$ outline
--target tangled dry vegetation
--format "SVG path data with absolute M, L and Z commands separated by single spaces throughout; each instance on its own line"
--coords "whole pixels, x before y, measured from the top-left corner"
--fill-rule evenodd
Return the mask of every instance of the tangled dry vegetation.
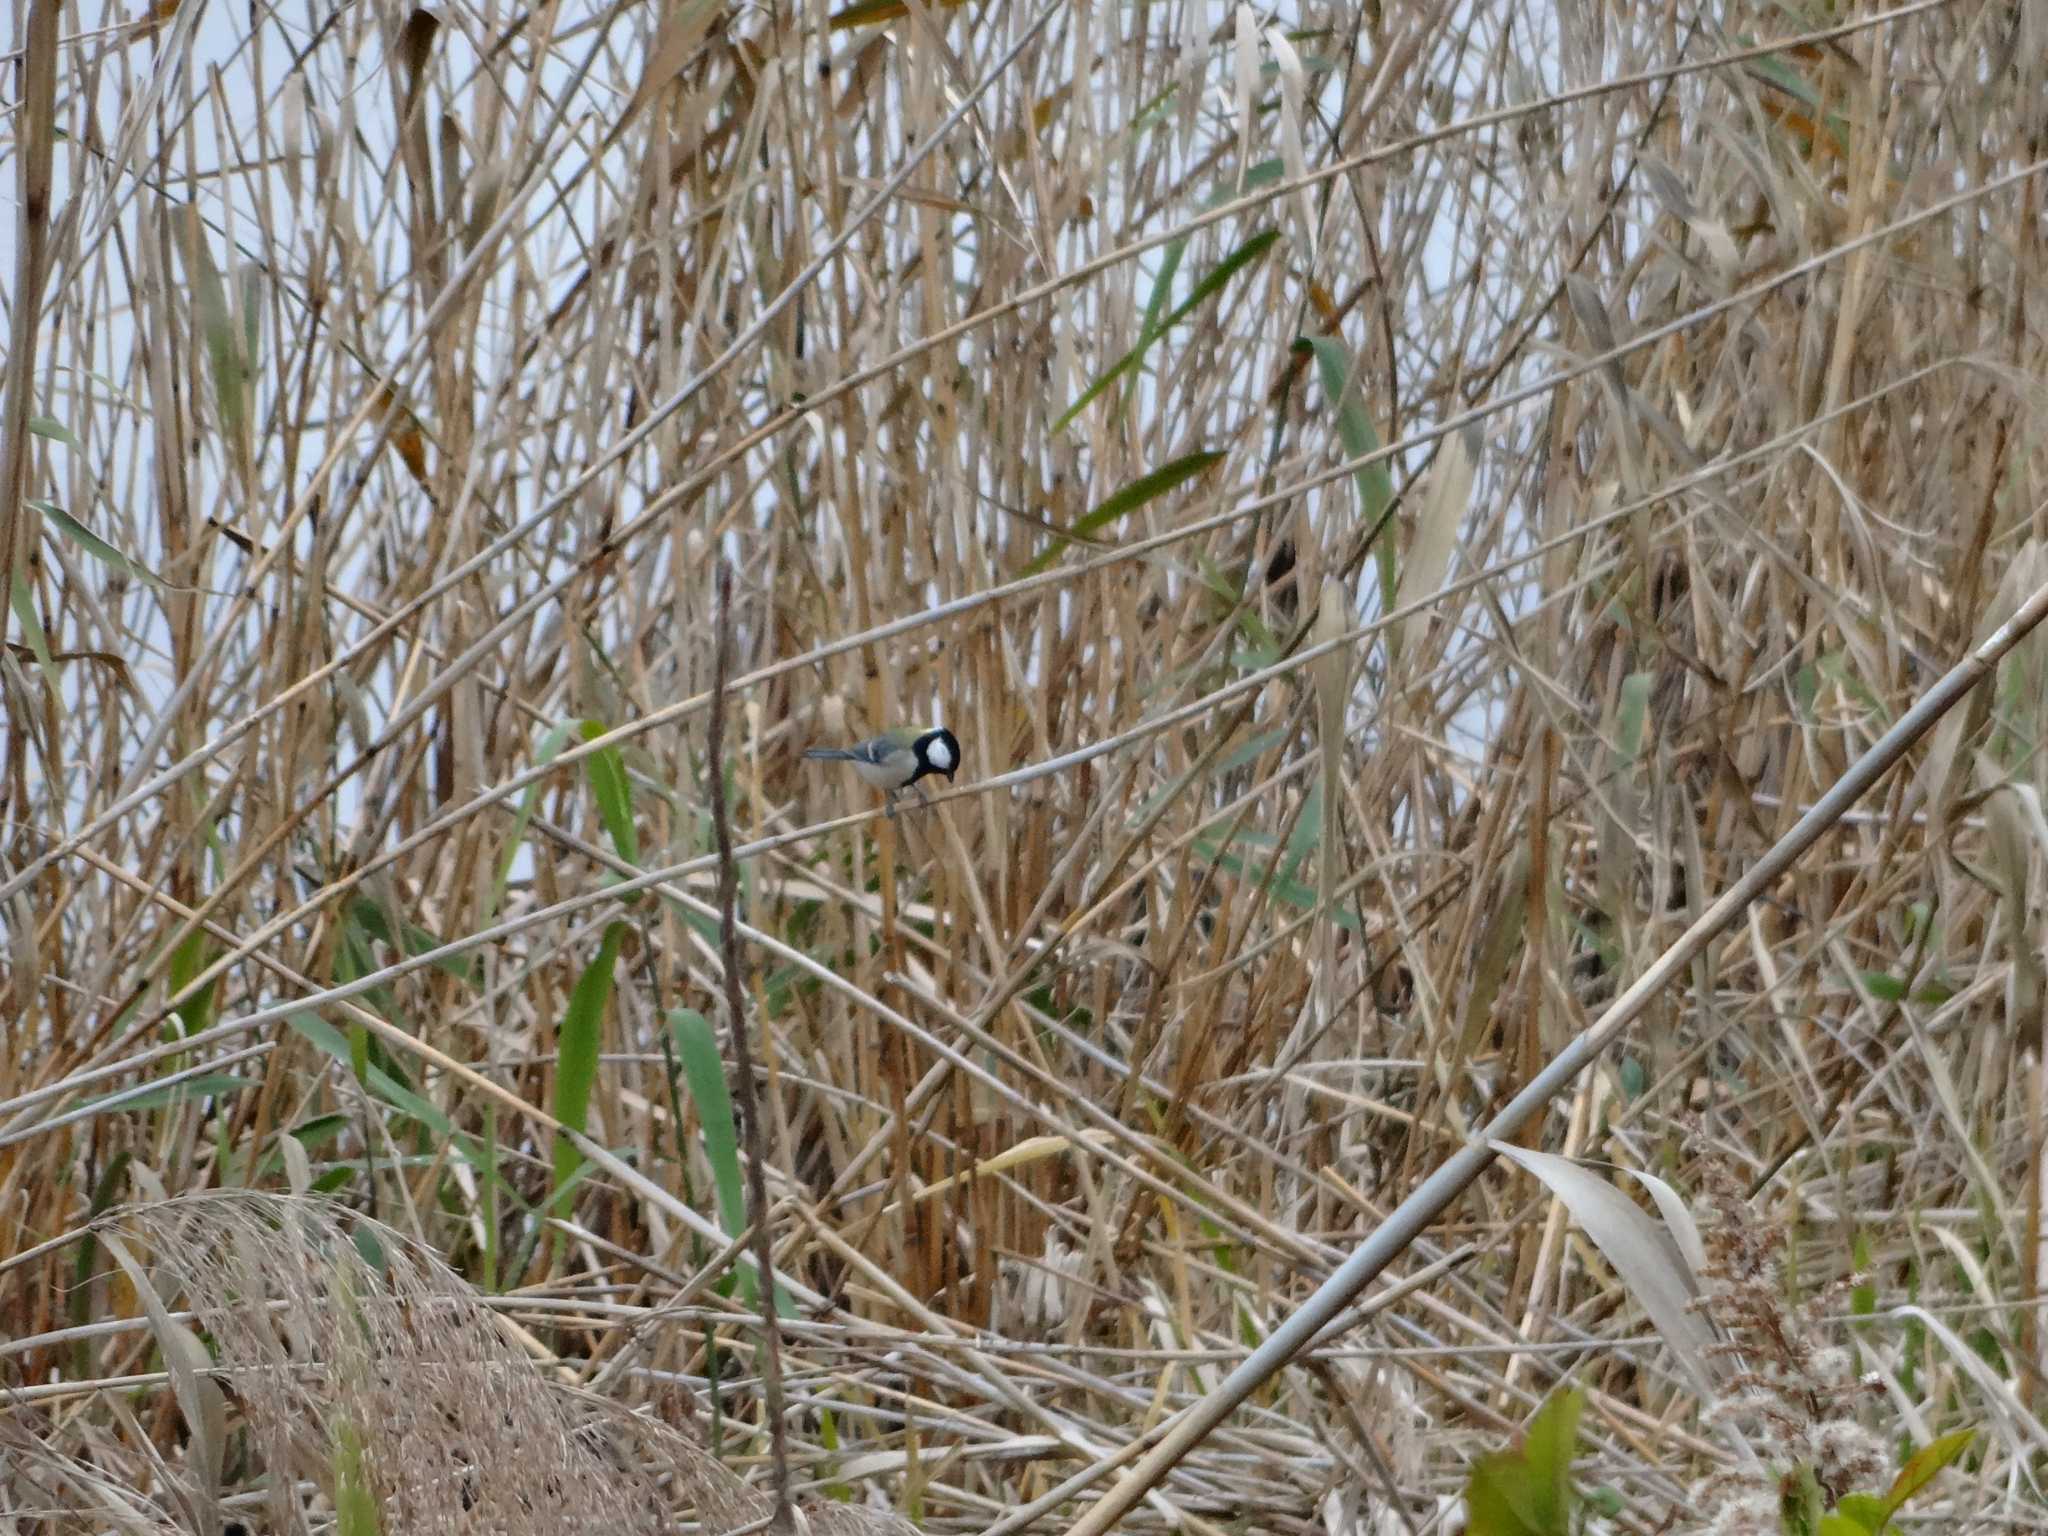
M 1997 0 L 1830 6 L 959 4 L 150 6 L 144 13 L 14 0 L 5 524 L 4 1041 L 0 1067 L 0 1504 L 13 1531 L 754 1530 L 773 1506 L 718 926 L 709 783 L 729 790 L 795 1494 L 817 1536 L 988 1531 L 1203 1395 L 1441 1160 L 1744 872 L 1937 677 L 2045 583 L 2048 6 Z M 1870 1470 L 1957 1426 L 1982 1431 L 1925 1505 L 1948 1529 L 2039 1529 L 2043 873 L 2048 642 L 2032 638 L 1730 928 L 1524 1138 L 1529 1148 L 1660 1175 L 1740 1275 L 1700 1385 L 1617 1257 L 1526 1164 L 1496 1164 L 1331 1333 L 1145 1495 L 1127 1528 L 1346 1536 L 1439 1529 L 1469 1466 L 1567 1378 L 1587 1389 L 1583 1475 L 1613 1530 L 1774 1529 L 1766 1489 L 1793 1447 Z M 885 821 L 869 792 L 801 748 L 931 717 L 957 730 L 968 760 L 936 808 Z M 724 751 L 708 760 L 715 561 L 737 570 Z M 1059 1530 L 1091 1494 L 1069 1489 L 1034 1518 Z

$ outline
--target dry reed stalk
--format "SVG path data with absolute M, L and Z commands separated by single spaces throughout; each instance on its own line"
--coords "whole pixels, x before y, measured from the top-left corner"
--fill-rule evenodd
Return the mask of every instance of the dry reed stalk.
M 0 894 L 9 1008 L 0 1055 L 0 1305 L 11 1391 L 0 1498 L 154 1532 L 180 1521 L 198 1463 L 161 1344 L 135 1321 L 140 1297 L 100 1247 L 61 1241 L 124 1199 L 305 1183 L 378 1216 L 518 1320 L 526 1351 L 623 1408 L 688 1409 L 741 1477 L 763 1478 L 775 1418 L 799 1493 L 894 1506 L 937 1531 L 1073 1517 L 1089 1467 L 1199 1403 L 1564 1042 L 1582 1033 L 1933 684 L 2042 584 L 2042 37 L 2035 7 L 1914 0 L 1792 35 L 1783 13 L 1363 7 L 1215 13 L 1187 3 L 744 11 L 613 6 L 62 13 L 16 0 L 12 33 L 55 77 L 12 115 L 15 181 L 52 155 L 43 280 L 11 291 L 7 448 L 24 479 L 0 673 Z M 1522 1133 L 1695 1191 L 1738 1179 L 1788 1235 L 1790 1307 L 1856 1267 L 1880 1308 L 1856 1336 L 1925 1428 L 1993 1422 L 1964 1521 L 2003 1519 L 2038 1430 L 2040 1135 L 2043 643 L 2037 638 L 1682 974 L 1573 1100 Z M 1547 1190 L 1496 1173 L 1469 1186 L 1405 1260 L 1424 1280 L 1266 1385 L 1129 1514 L 1131 1528 L 1410 1531 L 1564 1374 L 1590 1388 L 1588 1470 L 1647 1529 L 1723 1458 L 1622 1278 Z M 775 1270 L 789 1290 L 782 1415 L 764 1415 L 754 1322 L 730 1281 L 761 1262 L 723 1210 L 723 1070 L 691 1076 L 671 1020 L 746 1010 Z M 931 816 L 894 826 L 799 764 L 802 745 L 936 715 L 962 735 L 968 769 Z M 708 563 L 736 568 L 732 672 L 718 688 Z M 223 1519 L 269 1498 L 241 1430 L 223 1464 Z M 721 821 L 738 871 L 728 964 L 716 898 Z M 694 728 L 724 700 L 718 761 Z

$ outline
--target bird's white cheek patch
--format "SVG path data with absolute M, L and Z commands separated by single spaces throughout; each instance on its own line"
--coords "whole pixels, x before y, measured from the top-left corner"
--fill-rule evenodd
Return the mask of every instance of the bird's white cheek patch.
M 954 766 L 953 754 L 945 742 L 939 741 L 933 743 L 929 749 L 928 756 L 933 766 L 942 773 L 951 770 Z

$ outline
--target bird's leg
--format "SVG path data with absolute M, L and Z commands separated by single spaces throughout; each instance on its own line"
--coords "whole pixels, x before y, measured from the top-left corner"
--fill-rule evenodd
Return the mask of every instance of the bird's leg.
M 897 792 L 893 789 L 884 792 L 886 796 L 885 805 L 887 819 L 894 820 L 897 814 L 896 799 Z

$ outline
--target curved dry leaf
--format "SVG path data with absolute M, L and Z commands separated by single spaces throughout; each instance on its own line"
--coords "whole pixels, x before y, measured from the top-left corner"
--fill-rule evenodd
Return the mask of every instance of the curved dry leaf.
M 709 0 L 690 0 L 685 4 L 664 8 L 640 83 L 619 122 L 621 128 L 679 75 L 705 37 L 721 10 Z
M 1307 175 L 1303 122 L 1307 76 L 1298 53 L 1278 25 L 1268 27 L 1264 35 L 1275 57 L 1281 81 L 1281 151 L 1288 178 L 1304 182 Z M 1291 201 L 1301 225 L 1295 242 L 1313 264 L 1316 244 L 1317 224 L 1314 195 L 1307 185 L 1302 185 Z
M 1699 1295 L 1698 1280 L 1683 1255 L 1681 1243 L 1596 1172 L 1562 1157 L 1497 1141 L 1491 1144 L 1498 1154 L 1524 1168 L 1548 1187 L 1615 1269 L 1627 1289 L 1644 1310 L 1704 1398 L 1715 1398 L 1717 1390 L 1709 1362 L 1715 1338 L 1693 1306 Z
M 1618 1171 L 1634 1179 L 1648 1190 L 1682 1256 L 1695 1278 L 1705 1273 L 1708 1260 L 1701 1233 L 1691 1213 L 1675 1190 L 1661 1178 L 1639 1170 L 1623 1168 Z
M 97 1240 L 130 1279 L 150 1323 L 190 1436 L 192 1453 L 187 1460 L 199 1470 L 197 1485 L 187 1489 L 202 1527 L 201 1536 L 218 1536 L 222 1528 L 219 1499 L 226 1435 L 225 1397 L 217 1383 L 203 1373 L 213 1367 L 206 1345 L 187 1327 L 173 1319 L 148 1276 L 115 1233 L 101 1229 Z
M 1442 439 L 1401 582 L 1400 601 L 1404 604 L 1435 594 L 1442 586 L 1470 498 L 1475 472 L 1470 430 L 1450 432 Z M 1452 619 L 1455 610 L 1433 606 L 1409 615 L 1402 623 L 1402 655 L 1414 656 L 1434 618 Z
M 299 206 L 303 190 L 302 161 L 305 141 L 307 93 L 303 74 L 295 72 L 289 76 L 280 92 L 281 124 L 280 167 L 293 208 Z
M 1234 74 L 1236 91 L 1235 106 L 1239 135 L 1239 174 L 1241 191 L 1244 171 L 1250 162 L 1259 74 L 1258 28 L 1255 13 L 1249 5 L 1240 4 L 1235 10 Z

